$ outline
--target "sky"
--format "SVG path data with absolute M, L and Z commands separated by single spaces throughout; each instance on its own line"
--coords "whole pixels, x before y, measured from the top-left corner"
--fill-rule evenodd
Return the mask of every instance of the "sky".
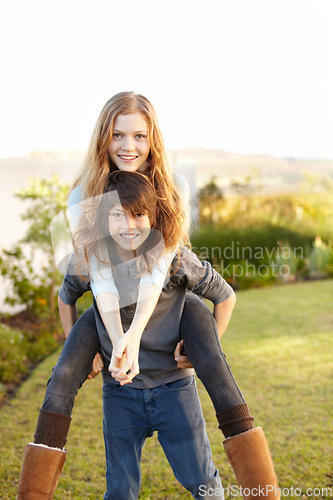
M 333 122 L 333 31 L 331 27 L 333 4 L 331 0 L 120 0 L 0 0 L 1 91 L 0 96 L 0 157 L 19 156 L 38 150 L 85 150 L 98 115 L 105 102 L 116 92 L 130 90 L 145 94 L 155 107 L 167 148 L 205 147 L 245 154 L 268 154 L 281 157 L 316 158 L 333 158 L 332 126 Z

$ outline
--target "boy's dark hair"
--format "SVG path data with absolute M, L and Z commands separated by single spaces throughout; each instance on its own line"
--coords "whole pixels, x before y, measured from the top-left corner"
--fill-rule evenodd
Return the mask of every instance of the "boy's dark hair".
M 135 172 L 117 171 L 110 174 L 108 183 L 102 195 L 86 202 L 79 224 L 78 230 L 74 236 L 75 258 L 75 270 L 82 277 L 86 275 L 87 263 L 89 268 L 90 259 L 94 255 L 102 266 L 114 265 L 114 244 L 109 232 L 109 214 L 111 209 L 120 203 L 125 210 L 129 210 L 134 215 L 140 213 L 148 215 L 152 229 L 149 236 L 134 256 L 142 255 L 138 262 L 140 271 L 151 272 L 152 266 L 161 256 L 166 251 L 162 233 L 157 222 L 157 195 L 154 188 L 147 177 L 143 173 Z M 156 247 L 155 252 L 147 257 L 147 252 Z
M 103 196 L 99 209 L 102 221 L 105 215 L 108 217 L 109 212 L 118 201 L 122 205 L 123 209 L 130 211 L 134 215 L 140 213 L 148 215 L 152 227 L 155 228 L 156 222 L 157 200 L 157 195 L 153 186 L 145 175 L 138 172 L 128 172 L 119 170 L 110 174 L 108 183 L 104 191 L 105 196 Z M 114 196 L 110 195 L 107 193 L 114 193 Z

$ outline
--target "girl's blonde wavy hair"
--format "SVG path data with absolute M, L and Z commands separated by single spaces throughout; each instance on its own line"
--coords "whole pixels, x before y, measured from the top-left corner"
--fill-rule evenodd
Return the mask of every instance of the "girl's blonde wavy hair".
M 83 199 L 94 198 L 92 210 L 97 209 L 99 197 L 103 192 L 108 182 L 109 174 L 118 169 L 110 159 L 108 151 L 113 135 L 114 122 L 118 115 L 140 112 L 143 116 L 148 126 L 148 136 L 150 144 L 150 152 L 147 160 L 148 166 L 145 171 L 156 192 L 158 200 L 157 205 L 157 217 L 161 222 L 161 231 L 164 237 L 165 246 L 167 251 L 174 250 L 179 245 L 189 244 L 189 215 L 183 199 L 173 179 L 167 160 L 163 139 L 154 108 L 148 99 L 141 95 L 133 92 L 121 92 L 109 99 L 102 109 L 92 134 L 88 150 L 81 171 L 72 188 L 77 186 L 81 187 Z

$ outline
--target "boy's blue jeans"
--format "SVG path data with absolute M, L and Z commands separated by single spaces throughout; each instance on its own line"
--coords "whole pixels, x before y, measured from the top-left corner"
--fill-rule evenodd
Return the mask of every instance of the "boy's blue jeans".
M 211 498 L 206 492 L 214 492 L 213 499 L 223 499 L 223 489 L 218 472 L 213 463 L 211 450 L 195 382 L 195 377 L 191 376 L 151 389 L 134 389 L 126 385 L 122 387 L 115 384 L 103 383 L 103 400 L 104 418 L 103 425 L 107 465 L 106 475 L 107 491 L 103 500 L 137 500 L 139 492 L 141 479 L 140 465 L 141 451 L 146 439 L 157 431 L 159 441 L 178 481 L 189 491 L 195 499 Z

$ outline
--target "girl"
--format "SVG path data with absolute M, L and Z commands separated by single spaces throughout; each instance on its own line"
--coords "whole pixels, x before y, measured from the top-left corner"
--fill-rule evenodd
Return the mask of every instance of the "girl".
M 116 95 L 106 103 L 96 124 L 82 172 L 75 183 L 70 202 L 93 198 L 102 194 L 111 172 L 119 170 L 144 172 L 150 180 L 158 196 L 157 210 L 165 227 L 170 231 L 165 239 L 170 262 L 175 250 L 187 240 L 187 218 L 184 210 L 185 204 L 179 192 L 182 182 L 178 176 L 174 179 L 168 169 L 164 147 L 155 112 L 150 102 L 142 96 L 129 92 L 124 92 Z M 238 387 L 233 378 L 220 346 L 215 324 L 209 311 L 198 297 L 189 293 L 186 297 L 180 325 L 180 331 L 188 357 L 206 388 L 213 402 L 220 428 L 226 438 L 224 445 L 238 480 L 243 487 L 252 487 L 276 484 L 274 468 L 262 429 L 253 427 L 253 419 Z M 66 336 L 70 333 L 57 364 L 52 373 L 38 420 L 35 435 L 35 442 L 62 450 L 66 442 L 74 402 L 77 392 L 89 374 L 95 354 L 100 348 L 94 313 L 91 308 L 78 319 L 75 313 L 61 315 Z M 155 305 L 166 270 L 156 265 L 152 273 L 147 275 L 148 282 L 140 282 L 138 302 L 145 305 L 133 320 L 128 337 L 121 339 L 113 351 L 118 357 L 118 364 L 122 359 L 123 351 L 128 357 L 125 368 L 129 372 L 122 382 L 130 382 L 137 372 L 138 337 L 142 332 L 154 307 L 147 307 L 146 295 L 152 295 L 154 300 L 147 301 Z M 50 463 L 55 451 L 47 448 L 40 450 L 33 448 L 34 458 L 28 458 L 32 451 L 28 446 L 21 474 L 20 486 L 26 481 L 26 470 L 31 470 L 31 462 L 36 467 L 42 461 L 46 464 L 45 456 L 50 457 L 48 469 L 52 483 L 50 491 L 54 491 L 65 454 L 61 452 L 62 462 Z M 117 299 L 117 293 L 115 289 L 105 291 L 107 298 Z M 117 311 L 117 300 L 112 300 L 106 309 Z M 113 361 L 114 375 L 119 367 L 114 354 Z M 278 498 L 278 493 L 273 492 L 268 498 Z M 43 457 L 39 459 L 37 453 L 43 453 Z M 124 372 L 119 371 L 118 376 L 124 376 Z M 119 320 L 115 316 L 114 324 Z

